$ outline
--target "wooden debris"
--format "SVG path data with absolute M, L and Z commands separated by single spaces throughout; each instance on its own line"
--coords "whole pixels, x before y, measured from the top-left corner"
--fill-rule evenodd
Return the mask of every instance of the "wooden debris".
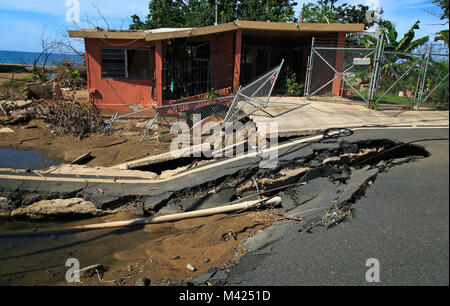
M 91 157 L 91 152 L 89 152 L 87 153 L 82 155 L 78 157 L 70 163 L 71 165 L 76 164 L 80 165 L 84 163 L 83 162 L 90 157 Z

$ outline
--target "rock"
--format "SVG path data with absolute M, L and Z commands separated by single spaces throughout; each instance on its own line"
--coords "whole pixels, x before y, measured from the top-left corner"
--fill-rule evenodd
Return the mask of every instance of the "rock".
M 55 82 L 51 82 L 44 84 L 42 84 L 38 82 L 34 83 L 32 83 L 27 86 L 27 99 L 33 99 L 31 98 L 42 99 L 50 99 L 54 97 L 60 97 L 61 95 L 61 91 L 59 87 Z
M 285 210 L 287 210 L 293 209 L 297 206 L 295 202 L 292 198 L 292 197 L 287 194 L 284 192 L 283 192 L 278 195 L 281 197 L 282 201 L 281 200 L 282 206 Z
M 135 286 L 149 286 L 150 284 L 150 280 L 147 278 L 140 278 L 135 282 Z
M 170 260 L 178 260 L 182 257 L 178 256 L 173 256 L 175 257 L 171 257 Z
M 187 264 L 186 267 L 187 269 L 193 272 L 195 272 L 197 270 L 196 267 L 191 264 Z
M 90 217 L 103 215 L 105 212 L 96 208 L 94 204 L 81 198 L 72 198 L 70 199 L 65 199 L 43 200 L 39 201 L 28 206 L 16 209 L 11 212 L 11 217 L 26 217 L 34 219 L 49 218 L 64 216 L 77 216 Z

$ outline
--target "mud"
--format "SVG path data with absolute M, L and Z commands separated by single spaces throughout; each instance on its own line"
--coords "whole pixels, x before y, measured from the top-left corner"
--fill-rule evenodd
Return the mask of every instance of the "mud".
M 145 142 L 140 143 L 137 139 L 132 138 L 128 139 L 117 134 L 105 135 L 107 134 L 93 134 L 88 137 L 80 139 L 71 135 L 62 135 L 54 136 L 54 131 L 51 126 L 45 123 L 41 120 L 33 120 L 24 125 L 9 126 L 15 133 L 2 133 L 0 139 L 0 147 L 5 148 L 21 150 L 31 150 L 40 152 L 46 157 L 52 159 L 59 159 L 69 163 L 78 157 L 90 151 L 94 158 L 85 165 L 92 166 L 110 167 L 119 164 L 147 155 L 154 155 L 170 151 L 167 143 L 160 142 L 154 137 L 148 137 Z M 124 130 L 130 130 L 134 128 L 137 121 L 129 120 Z M 27 128 L 27 127 L 37 126 L 34 128 Z
M 134 285 L 137 279 L 144 277 L 150 279 L 152 285 L 167 285 L 180 282 L 200 275 L 214 268 L 223 268 L 233 264 L 235 250 L 240 241 L 271 223 L 264 212 L 250 212 L 231 216 L 221 215 L 180 221 L 178 222 L 120 229 L 77 232 L 52 231 L 53 226 L 21 234 L 0 235 L 0 244 L 1 248 L 0 285 L 99 285 L 103 286 L 126 285 Z M 80 283 L 68 283 L 65 279 L 65 274 L 68 268 L 64 264 L 68 258 L 77 258 L 80 262 L 80 268 L 100 263 L 106 270 L 102 275 L 92 274 L 82 277 Z M 88 222 L 106 222 L 127 219 L 131 216 L 124 214 L 97 218 Z M 222 236 L 230 231 L 234 233 L 233 238 L 224 240 Z M 185 267 L 188 263 L 196 267 L 196 271 L 192 272 Z M 86 224 L 86 220 L 67 224 L 63 226 Z

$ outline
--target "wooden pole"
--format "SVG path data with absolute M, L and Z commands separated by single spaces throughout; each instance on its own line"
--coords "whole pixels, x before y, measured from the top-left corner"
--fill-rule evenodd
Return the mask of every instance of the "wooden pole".
M 96 229 L 111 228 L 133 226 L 137 225 L 154 224 L 168 222 L 172 222 L 192 218 L 201 217 L 219 214 L 234 212 L 246 209 L 251 209 L 260 206 L 270 205 L 275 206 L 281 203 L 281 197 L 275 197 L 268 200 L 258 200 L 245 202 L 237 204 L 223 206 L 189 212 L 173 214 L 164 216 L 160 216 L 129 220 L 95 224 L 75 226 L 71 229 Z

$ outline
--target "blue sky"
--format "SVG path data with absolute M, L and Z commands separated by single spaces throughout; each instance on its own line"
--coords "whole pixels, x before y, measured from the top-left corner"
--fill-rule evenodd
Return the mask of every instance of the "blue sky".
M 64 31 L 74 25 L 66 21 L 66 0 L 0 0 L 0 50 L 29 51 L 40 51 L 40 40 L 43 32 L 48 37 Z M 393 21 L 400 35 L 404 34 L 417 19 L 421 20 L 421 28 L 418 32 L 418 36 L 431 35 L 444 27 L 433 25 L 440 23 L 440 19 L 431 15 L 424 10 L 435 8 L 430 4 L 432 0 L 366 0 L 361 1 L 351 0 L 338 1 L 337 5 L 345 2 L 353 4 L 379 3 L 384 11 L 383 18 Z M 143 17 L 148 14 L 148 0 L 80 0 L 80 26 L 93 27 L 82 23 L 84 19 L 89 19 L 91 23 L 106 28 L 94 5 L 98 7 L 110 24 L 111 28 L 126 29 L 131 21 L 130 15 L 137 14 Z M 316 2 L 305 0 L 297 0 L 298 4 L 296 10 L 298 15 L 303 2 Z

